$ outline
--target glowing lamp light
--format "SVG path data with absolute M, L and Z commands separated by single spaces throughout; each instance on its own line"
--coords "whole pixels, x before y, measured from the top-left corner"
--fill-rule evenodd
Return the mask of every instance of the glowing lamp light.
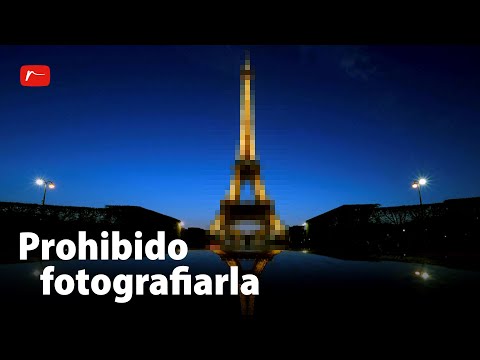
M 412 184 L 412 188 L 415 189 L 419 190 L 418 191 L 420 206 L 422 206 L 422 202 L 421 189 L 427 182 L 426 178 L 419 178 L 418 180 L 414 180 Z
M 41 179 L 43 178 L 39 178 L 34 182 L 39 186 L 43 186 L 44 188 L 42 203 L 42 205 L 45 205 L 46 191 L 48 186 L 49 189 L 54 189 L 55 187 L 55 183 L 54 185 L 53 181 L 47 180 Z

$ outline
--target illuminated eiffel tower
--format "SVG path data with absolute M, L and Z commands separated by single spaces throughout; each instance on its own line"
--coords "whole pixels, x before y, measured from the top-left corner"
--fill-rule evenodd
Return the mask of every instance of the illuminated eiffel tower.
M 264 251 L 285 249 L 287 240 L 287 229 L 275 213 L 274 201 L 269 199 L 266 193 L 265 186 L 260 177 L 260 165 L 255 153 L 255 140 L 254 113 L 252 83 L 254 79 L 254 72 L 250 64 L 249 54 L 247 52 L 244 64 L 240 70 L 241 88 L 240 115 L 240 141 L 229 190 L 226 195 L 225 199 L 221 200 L 219 212 L 211 223 L 209 230 L 212 241 L 213 248 L 219 248 L 223 250 L 251 250 Z M 246 183 L 250 184 L 254 194 L 254 200 L 241 200 L 240 195 L 241 189 Z M 248 231 L 240 229 L 241 224 L 254 227 L 257 229 Z

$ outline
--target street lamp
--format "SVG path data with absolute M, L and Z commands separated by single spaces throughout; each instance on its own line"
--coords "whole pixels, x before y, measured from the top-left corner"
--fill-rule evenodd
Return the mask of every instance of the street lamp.
M 426 185 L 427 181 L 425 178 L 421 178 L 412 182 L 412 188 L 417 189 L 418 189 L 419 198 L 420 202 L 420 218 L 419 225 L 422 227 L 426 226 L 425 225 L 425 217 L 421 194 L 421 187 L 425 185 Z M 423 242 L 424 251 L 428 250 L 427 249 L 427 240 L 426 236 L 422 236 Z M 427 279 L 422 275 L 421 274 L 422 278 Z M 424 231 L 427 231 L 426 227 Z M 428 273 L 427 276 L 428 278 Z
M 53 181 L 47 180 L 40 178 L 36 180 L 36 184 L 40 186 L 44 186 L 44 192 L 42 201 L 42 205 L 45 205 L 46 191 L 48 186 L 49 189 L 54 189 L 55 187 L 55 183 L 54 185 Z
M 415 180 L 412 184 L 412 188 L 417 189 L 418 189 L 419 196 L 420 206 L 422 206 L 421 187 L 422 186 L 426 185 L 427 181 L 425 178 L 421 178 L 417 180 Z

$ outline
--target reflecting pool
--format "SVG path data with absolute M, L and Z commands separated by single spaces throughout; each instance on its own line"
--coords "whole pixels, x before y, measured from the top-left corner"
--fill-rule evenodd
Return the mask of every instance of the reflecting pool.
M 93 261 L 85 260 L 28 262 L 0 265 L 0 278 L 3 304 L 21 315 L 28 311 L 30 316 L 53 316 L 60 313 L 91 315 L 140 316 L 152 316 L 156 319 L 201 319 L 209 321 L 231 319 L 281 319 L 299 321 L 334 320 L 339 321 L 356 318 L 381 320 L 388 319 L 397 321 L 409 317 L 454 319 L 463 316 L 478 317 L 480 272 L 447 268 L 440 266 L 390 261 L 363 261 L 345 260 L 298 251 L 280 251 L 259 257 L 242 254 L 237 256 L 225 253 L 206 250 L 189 250 L 187 256 L 179 261 L 168 258 L 163 261 L 139 260 L 112 261 Z M 230 266 L 239 266 L 240 274 L 251 273 L 257 275 L 259 282 L 259 295 L 231 295 L 229 284 L 224 283 L 224 295 L 171 295 L 152 295 L 148 289 L 148 283 L 144 285 L 144 295 L 134 295 L 127 303 L 121 304 L 115 302 L 116 293 L 112 290 L 105 295 L 80 295 L 77 288 L 69 295 L 60 295 L 55 292 L 51 282 L 51 295 L 42 295 L 42 283 L 40 276 L 45 268 L 52 265 L 56 267 L 53 275 L 68 274 L 73 277 L 83 268 L 90 277 L 103 273 L 113 280 L 117 274 L 162 274 L 168 277 L 177 266 L 188 266 L 190 275 L 206 274 L 214 278 L 218 274 L 229 274 Z

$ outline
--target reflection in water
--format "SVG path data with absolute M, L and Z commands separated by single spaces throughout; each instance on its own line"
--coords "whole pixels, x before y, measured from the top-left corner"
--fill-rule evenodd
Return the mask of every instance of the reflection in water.
M 262 252 L 250 251 L 235 251 L 211 250 L 215 253 L 230 267 L 237 266 L 239 271 L 239 278 L 246 274 L 252 274 L 259 278 L 266 266 L 273 258 L 275 256 L 281 252 L 281 250 L 274 250 Z M 241 313 L 243 318 L 251 318 L 254 314 L 254 307 L 255 295 L 245 295 L 239 290 Z M 243 260 L 253 260 L 253 266 L 249 269 L 243 267 L 241 261 Z M 241 285 L 239 282 L 239 288 Z
M 35 277 L 39 277 L 42 273 L 42 271 L 38 269 L 35 269 L 33 273 L 33 274 Z
M 163 261 L 137 260 L 113 261 L 82 261 L 78 260 L 31 262 L 0 265 L 0 302 L 4 307 L 33 317 L 45 314 L 60 314 L 55 308 L 70 306 L 74 314 L 79 310 L 87 319 L 97 309 L 111 310 L 113 317 L 121 319 L 127 311 L 133 318 L 156 316 L 177 321 L 212 322 L 220 323 L 240 318 L 264 321 L 313 321 L 324 324 L 330 322 L 339 323 L 355 321 L 369 323 L 373 320 L 386 321 L 396 324 L 399 319 L 421 319 L 423 324 L 428 324 L 427 319 L 438 319 L 441 314 L 443 324 L 451 320 L 480 317 L 478 310 L 480 271 L 461 270 L 429 264 L 383 261 L 347 260 L 298 251 L 231 252 L 219 251 L 192 250 L 179 262 L 168 257 Z M 103 273 L 111 279 L 120 274 L 147 275 L 161 274 L 168 275 L 179 265 L 188 266 L 191 275 L 206 274 L 212 277 L 227 273 L 231 266 L 238 266 L 238 275 L 249 273 L 259 278 L 261 296 L 243 296 L 240 287 L 236 297 L 229 288 L 222 296 L 159 296 L 150 293 L 146 284 L 144 295 L 131 297 L 132 306 L 115 305 L 116 292 L 112 290 L 104 296 L 91 295 L 85 297 L 76 290 L 68 296 L 62 296 L 52 290 L 50 296 L 42 295 L 42 282 L 37 275 L 47 266 L 55 266 L 55 275 L 67 274 L 73 277 L 83 268 L 91 277 Z M 52 306 L 53 311 L 43 312 L 47 306 Z M 386 316 L 386 308 L 391 316 Z
M 42 260 L 40 260 L 33 271 L 33 276 L 39 278 L 41 274 L 42 274 L 45 267 Z
M 430 274 L 427 271 L 423 270 L 423 264 L 422 266 L 422 271 L 418 271 L 417 269 L 414 274 L 419 277 L 420 277 L 425 280 L 429 279 L 430 278 Z

